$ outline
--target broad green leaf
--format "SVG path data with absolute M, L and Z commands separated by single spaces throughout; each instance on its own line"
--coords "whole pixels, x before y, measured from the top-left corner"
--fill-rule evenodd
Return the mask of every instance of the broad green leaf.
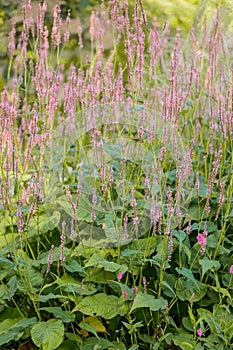
M 7 287 L 3 284 L 1 284 L 0 287 L 0 300 L 10 300 L 11 298 L 8 291 Z
M 76 260 L 72 259 L 69 263 L 67 262 L 65 262 L 64 266 L 66 270 L 72 273 L 74 272 L 78 272 L 85 273 L 82 267 Z
M 89 324 L 84 322 L 80 322 L 79 325 L 79 326 L 81 329 L 91 333 L 97 337 L 98 339 L 98 335 L 97 335 L 95 327 L 94 327 Z
M 13 296 L 15 293 L 18 287 L 17 286 L 17 278 L 18 277 L 14 276 L 13 277 L 12 276 L 7 284 L 8 291 L 10 299 L 12 296 L 13 298 Z
M 207 217 L 207 215 L 204 207 L 199 206 L 195 205 L 191 205 L 188 209 L 188 214 L 191 220 L 199 221 L 201 218 L 203 219 Z
M 55 349 L 62 343 L 64 334 L 64 326 L 61 320 L 53 319 L 51 319 L 46 322 L 39 322 L 32 327 L 31 332 L 31 336 L 34 343 L 37 346 L 43 350 L 53 350 Z
M 37 233 L 45 233 L 54 229 L 59 225 L 60 221 L 60 212 L 56 211 L 54 211 L 52 215 L 50 215 L 46 213 L 44 213 L 38 216 L 38 218 L 32 219 L 29 224 L 28 229 L 29 235 L 32 235 Z M 39 232 L 38 231 L 39 228 Z
M 1 308 L 0 317 L 0 322 L 5 320 L 8 319 L 21 319 L 21 315 L 19 311 L 15 306 L 15 308 L 11 307 L 8 305 L 5 306 L 7 307 L 3 308 L 5 309 Z
M 26 328 L 31 327 L 36 323 L 36 318 L 35 317 L 28 319 L 29 318 L 21 319 L 20 318 L 14 319 L 7 319 L 1 322 L 0 323 L 0 346 L 4 344 L 6 344 L 11 341 L 18 341 L 23 335 Z
M 174 344 L 178 346 L 183 350 L 193 350 L 194 348 L 194 342 L 192 334 L 184 332 L 183 332 L 179 334 L 174 336 L 173 339 Z
M 199 262 L 202 267 L 202 279 L 203 277 L 207 271 L 212 269 L 217 270 L 220 268 L 220 263 L 217 261 L 216 260 L 212 261 L 210 260 L 206 257 L 200 260 L 199 261 Z
M 88 296 L 83 299 L 73 310 L 72 312 L 77 312 L 77 311 L 81 312 L 86 315 L 94 316 L 100 316 L 106 319 L 110 319 L 116 316 L 116 315 L 120 315 L 122 316 L 126 314 L 127 310 L 126 304 L 125 304 L 124 300 L 115 296 L 104 294 L 106 293 L 101 293 L 92 296 Z
M 138 257 L 143 258 L 145 258 L 152 254 L 155 251 L 156 247 L 156 238 L 158 238 L 154 236 L 146 238 L 136 240 L 130 244 L 129 249 L 132 250 L 137 251 L 137 260 L 138 258 Z
M 116 278 L 116 273 L 108 272 L 110 271 L 105 271 L 105 270 L 93 267 L 93 268 L 90 269 L 90 271 L 88 271 L 88 278 L 89 282 L 97 283 L 102 284 L 104 280 L 105 281 L 111 281 Z
M 65 337 L 70 340 L 75 341 L 75 342 L 80 344 L 81 342 L 82 344 L 82 338 L 77 334 L 69 332 L 65 332 Z
M 131 309 L 130 312 L 131 312 L 138 308 L 148 308 L 152 311 L 164 310 L 168 304 L 167 300 L 166 300 L 161 297 L 157 299 L 152 295 L 150 295 L 146 293 L 139 292 L 135 298 Z
M 16 241 L 19 236 L 20 238 L 20 234 L 16 233 L 11 234 L 13 233 L 11 233 L 1 234 L 2 233 L 4 232 L 1 232 L 0 234 L 0 249 L 1 249 L 6 246 L 9 246 L 9 244 L 14 242 Z
M 109 349 L 110 350 L 126 350 L 126 348 L 124 344 L 125 343 L 114 341 L 113 340 L 112 345 Z
M 85 265 L 85 267 L 92 267 L 92 266 L 100 268 L 104 268 L 104 270 L 112 272 L 116 272 L 120 271 L 124 273 L 125 272 L 127 271 L 127 266 L 125 265 L 120 265 L 116 263 L 107 261 L 107 260 L 100 256 L 96 253 L 91 257 Z
M 66 292 L 71 293 L 74 295 L 90 295 L 94 294 L 97 291 L 94 285 L 79 283 L 73 278 L 67 275 L 60 278 L 57 277 L 57 281 L 56 281 L 60 288 Z
M 229 297 L 230 301 L 232 299 L 231 294 L 229 292 L 226 288 L 213 287 L 211 286 L 212 289 L 218 293 L 220 293 L 224 296 L 222 297 L 227 297 L 225 296 Z
M 68 339 L 64 341 L 57 349 L 58 350 L 75 350 L 79 349 L 77 347 L 77 342 Z
M 193 332 L 193 325 L 189 317 L 183 317 L 182 319 L 182 323 L 186 330 L 189 330 L 187 331 Z
M 103 338 L 97 338 L 92 337 L 85 340 L 83 345 L 80 346 L 80 350 L 92 350 L 96 349 L 101 350 L 110 349 L 112 346 L 114 350 L 115 349 L 117 348 L 114 348 L 112 343 L 107 340 Z
M 97 317 L 93 316 L 89 316 L 85 318 L 84 319 L 83 321 L 91 326 L 95 329 L 97 333 L 107 333 L 106 329 L 105 327 Z
M 187 278 L 187 280 L 189 280 L 193 282 L 193 284 L 196 284 L 194 285 L 198 286 L 197 282 L 194 277 L 193 274 L 194 273 L 190 270 L 184 267 L 181 268 L 183 269 L 176 268 L 176 271 L 180 274 Z
M 43 307 L 39 309 L 45 311 L 46 311 L 53 314 L 55 318 L 59 318 L 60 319 L 65 323 L 73 322 L 75 319 L 74 315 L 72 314 L 70 313 L 72 312 L 62 310 L 62 308 L 60 307 Z
M 65 297 L 61 295 L 56 295 L 52 293 L 50 293 L 46 295 L 40 295 L 39 299 L 37 299 L 41 302 L 46 302 L 51 299 L 60 299 Z
M 169 296 L 171 297 L 175 296 L 175 292 L 171 286 L 164 280 L 162 282 L 162 286 L 166 288 L 163 288 L 163 290 L 165 289 L 164 293 Z
M 104 142 L 103 147 L 104 152 L 108 154 L 114 159 L 122 159 L 122 145 L 118 144 L 111 144 L 108 142 Z
M 138 338 L 143 341 L 143 343 L 151 344 L 153 345 L 155 344 L 155 340 L 154 337 L 151 336 L 147 334 L 144 334 L 140 335 L 139 333 Z
M 42 284 L 43 284 L 43 276 L 42 272 L 29 265 L 29 263 L 28 261 L 26 266 L 21 266 L 19 267 L 20 271 L 24 276 L 25 280 L 27 281 L 28 285 L 34 287 L 35 290 L 39 290 L 40 289 Z M 27 290 L 28 286 L 24 286 L 26 285 L 20 280 L 18 280 L 18 289 L 23 292 L 27 292 Z
M 209 310 L 204 309 L 200 308 L 201 309 L 197 309 L 198 314 L 207 322 L 210 329 L 213 333 L 217 333 L 217 334 L 222 332 L 222 328 L 220 323 Z
M 1 236 L 4 237 L 3 234 L 4 234 L 6 230 L 6 226 L 7 227 L 11 225 L 11 216 L 10 218 L 9 213 L 6 212 L 5 215 L 0 215 L 0 228 Z
M 92 205 L 87 199 L 85 199 L 81 196 L 78 207 L 76 213 L 77 214 L 76 216 L 78 220 L 84 220 L 90 222 L 92 221 L 91 217 Z M 61 196 L 63 197 L 59 197 L 56 202 L 61 208 L 63 210 L 70 216 L 72 217 L 73 215 L 73 213 L 71 205 L 66 196 Z
M 233 320 L 231 320 L 224 328 L 224 333 L 229 340 L 231 340 L 233 337 Z
M 208 248 L 216 248 L 216 247 L 218 243 L 218 237 L 216 237 L 216 234 L 212 234 L 207 236 L 206 244 Z
M 206 196 L 208 189 L 208 185 L 203 183 L 200 183 L 198 194 L 200 197 L 206 197 Z
M 186 281 L 182 279 L 178 279 L 176 283 L 176 294 L 179 299 L 183 301 L 188 300 L 190 300 L 192 296 L 192 298 L 193 302 L 197 302 L 203 298 L 207 291 L 207 286 L 203 283 L 200 282 L 196 280 L 195 286 L 192 281 L 188 280 Z
M 125 249 L 121 251 L 121 255 L 125 257 L 131 256 L 134 255 L 135 255 L 139 252 L 136 250 L 129 249 Z
M 121 283 L 117 281 L 112 281 L 114 280 L 110 281 L 107 284 L 112 290 L 118 294 L 121 294 L 122 289 L 124 289 L 130 298 L 133 297 L 133 291 L 127 284 Z
M 182 250 L 183 248 L 184 253 L 186 254 L 188 258 L 188 262 L 190 263 L 191 255 L 192 254 L 191 251 L 187 246 L 188 245 L 183 245 Z
M 0 322 L 0 334 L 4 333 L 5 332 L 20 321 L 21 321 L 21 318 L 16 318 L 12 319 L 8 318 L 10 319 L 5 319 L 4 321 Z
M 17 265 L 14 262 L 6 258 L 1 255 L 0 256 L 0 268 L 3 269 L 15 269 L 13 268 Z

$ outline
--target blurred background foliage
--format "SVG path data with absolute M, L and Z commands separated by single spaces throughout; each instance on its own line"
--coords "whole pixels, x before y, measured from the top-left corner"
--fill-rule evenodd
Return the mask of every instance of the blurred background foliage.
M 156 17 L 159 26 L 164 26 L 165 21 L 169 24 L 172 33 L 175 33 L 175 28 L 180 27 L 183 37 L 188 35 L 190 27 L 192 23 L 195 29 L 196 39 L 200 35 L 203 28 L 205 16 L 208 24 L 208 30 L 213 30 L 216 8 L 220 8 L 220 19 L 222 28 L 228 42 L 228 46 L 233 46 L 232 36 L 233 32 L 233 0 L 141 0 L 147 16 L 148 24 L 148 29 L 152 28 L 153 18 Z M 63 19 L 65 19 L 69 8 L 71 11 L 71 23 L 70 27 L 71 35 L 69 43 L 66 46 L 66 55 L 63 59 L 63 63 L 68 67 L 72 61 L 73 64 L 78 64 L 80 57 L 77 46 L 77 26 L 76 17 L 80 18 L 83 29 L 83 33 L 84 49 L 82 53 L 84 56 L 90 52 L 91 47 L 89 37 L 89 18 L 92 10 L 100 11 L 101 7 L 101 0 L 60 0 Z M 22 28 L 22 20 L 21 9 L 22 1 L 18 0 L 0 0 L 0 92 L 5 82 L 7 74 L 8 54 L 8 33 L 10 32 L 12 19 L 16 20 L 16 28 L 18 36 Z M 52 15 L 56 0 L 48 0 L 48 11 L 46 19 L 46 25 L 52 26 L 53 19 Z M 110 37 L 105 40 L 106 55 L 108 55 L 113 45 L 112 39 Z M 32 11 L 36 19 L 37 4 L 42 1 L 32 0 Z M 124 44 L 119 42 L 119 48 L 117 56 L 124 56 Z M 128 0 L 130 8 L 130 16 L 133 16 L 133 11 L 136 0 Z M 106 5 L 109 0 L 105 0 Z

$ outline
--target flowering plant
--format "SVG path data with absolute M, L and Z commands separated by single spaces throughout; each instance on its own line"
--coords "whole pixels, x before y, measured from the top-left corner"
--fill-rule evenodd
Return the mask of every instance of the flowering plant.
M 231 349 L 233 334 L 232 299 L 233 289 L 232 280 L 233 184 L 232 169 L 233 103 L 233 79 L 232 68 L 228 58 L 231 48 L 226 46 L 221 28 L 220 11 L 216 12 L 214 31 L 208 31 L 207 22 L 203 28 L 203 36 L 196 38 L 192 27 L 190 41 L 186 43 L 177 28 L 175 37 L 170 36 L 169 26 L 160 26 L 156 19 L 149 24 L 141 1 L 136 2 L 132 14 L 127 1 L 111 1 L 107 5 L 102 1 L 100 11 L 91 12 L 89 29 L 85 31 L 80 19 L 75 19 L 77 32 L 73 38 L 69 30 L 73 23 L 72 10 L 64 14 L 59 3 L 54 6 L 52 23 L 47 20 L 47 1 L 38 4 L 37 17 L 33 16 L 31 1 L 24 0 L 22 10 L 23 21 L 20 35 L 16 37 L 16 26 L 14 22 L 9 37 L 8 84 L 1 90 L 0 115 L 0 248 L 1 281 L 0 340 L 1 349 L 22 348 L 25 344 L 45 350 L 61 349 L 196 349 Z M 69 65 L 65 55 L 72 42 L 78 49 L 76 60 Z M 85 35 L 91 50 L 86 56 Z M 118 54 L 123 44 L 124 59 Z M 108 43 L 111 47 L 110 53 L 105 47 Z

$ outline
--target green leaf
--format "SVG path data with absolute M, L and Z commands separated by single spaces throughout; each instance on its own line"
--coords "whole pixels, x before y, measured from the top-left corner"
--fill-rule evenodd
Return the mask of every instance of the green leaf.
M 182 323 L 186 330 L 191 331 L 189 332 L 193 332 L 194 328 L 192 323 L 189 317 L 183 317 L 182 319 Z
M 210 260 L 206 257 L 204 258 L 199 261 L 201 266 L 202 266 L 202 279 L 203 277 L 208 270 L 214 269 L 218 270 L 220 267 L 220 263 L 217 261 L 216 260 L 212 261 Z
M 42 350 L 53 350 L 55 349 L 62 343 L 64 334 L 64 326 L 61 320 L 53 319 L 51 319 L 46 322 L 40 322 L 34 325 L 31 330 L 31 336 L 33 341 L 36 346 L 41 347 L 42 347 Z
M 143 341 L 143 343 L 151 344 L 153 345 L 155 344 L 155 340 L 154 337 L 147 335 L 149 334 L 144 334 L 140 335 L 139 333 L 138 338 Z
M 87 317 L 82 321 L 89 325 L 93 327 L 94 327 L 94 328 L 97 334 L 98 333 L 107 333 L 106 329 L 104 325 L 102 323 L 97 317 L 93 316 L 89 316 Z
M 4 308 L 1 308 L 0 317 L 0 322 L 9 318 L 10 319 L 17 319 L 21 318 L 21 315 L 17 308 L 9 307 L 11 306 L 7 305 L 6 306 L 4 310 L 1 310 Z
M 25 275 L 23 276 L 27 279 L 28 283 L 29 284 L 34 287 L 35 290 L 39 290 L 40 289 L 43 282 L 43 276 L 42 272 L 36 269 L 29 265 L 31 263 L 27 262 L 27 265 L 23 266 L 19 266 L 20 272 Z M 23 284 L 21 280 L 18 280 L 18 289 L 23 292 L 26 292 L 26 288 L 28 288 Z
M 53 314 L 55 318 L 59 318 L 65 323 L 73 322 L 75 319 L 75 317 L 71 312 L 62 310 L 61 307 L 43 307 L 39 309 L 42 310 L 43 310 Z
M 98 339 L 98 335 L 97 335 L 95 327 L 94 327 L 87 323 L 83 322 L 82 322 L 78 324 L 80 325 L 79 326 L 81 329 L 91 333 L 97 337 Z
M 0 256 L 0 268 L 3 269 L 12 269 L 17 265 L 14 262 L 6 258 L 1 255 Z
M 23 335 L 26 328 L 31 327 L 36 323 L 36 317 L 35 317 L 28 319 L 29 318 L 21 319 L 20 318 L 14 319 L 7 319 L 1 322 L 0 323 L 0 345 L 6 344 L 11 341 L 18 341 Z
M 168 304 L 167 300 L 166 300 L 161 297 L 157 299 L 152 295 L 150 295 L 146 293 L 139 292 L 135 298 L 131 309 L 130 312 L 130 313 L 136 309 L 139 308 L 148 308 L 152 311 L 156 311 L 165 309 Z
M 203 219 L 207 217 L 207 215 L 205 209 L 205 208 L 200 206 L 200 207 L 196 205 L 191 205 L 188 209 L 188 213 L 191 220 L 198 221 L 202 218 Z
M 104 293 L 100 293 L 93 296 L 88 296 L 83 299 L 73 310 L 72 312 L 77 312 L 77 311 L 81 312 L 86 315 L 94 316 L 100 316 L 106 319 L 110 319 L 116 316 L 116 315 L 120 315 L 122 316 L 126 314 L 127 310 L 126 304 L 125 304 L 124 300 L 116 297 L 117 296 L 108 295 Z
M 126 350 L 126 348 L 124 344 L 125 343 L 114 341 L 113 340 L 112 345 L 109 349 L 110 350 Z
M 72 293 L 74 295 L 78 295 L 76 294 L 83 295 L 91 295 L 95 293 L 97 291 L 94 285 L 89 284 L 85 284 L 76 282 L 76 280 L 68 275 L 67 275 L 60 278 L 57 277 L 57 283 L 61 289 L 68 293 Z
M 54 211 L 52 215 L 50 215 L 46 213 L 41 214 L 39 217 L 31 220 L 29 225 L 28 228 L 29 234 L 32 235 L 37 233 L 45 233 L 54 229 L 59 225 L 60 219 L 60 212 L 56 211 Z M 39 232 L 38 231 L 39 228 Z
M 17 278 L 18 277 L 15 276 L 11 277 L 11 278 L 7 284 L 9 296 L 10 298 L 13 297 L 13 296 L 15 293 L 18 287 L 17 286 Z
M 196 286 L 198 285 L 197 282 L 194 277 L 192 271 L 184 267 L 181 268 L 183 269 L 176 268 L 176 271 L 180 274 L 187 278 L 187 280 L 189 280 L 193 282 L 193 284 L 197 285 Z
M 220 293 L 224 296 L 222 297 L 229 297 L 230 301 L 232 298 L 229 292 L 226 288 L 213 287 L 211 286 L 212 289 L 218 293 Z
M 154 236 L 143 239 L 140 239 L 136 240 L 130 244 L 129 249 L 137 251 L 137 259 L 138 257 L 142 258 L 146 258 L 154 252 L 156 248 L 156 238 L 158 238 Z
M 192 296 L 192 298 L 193 302 L 197 302 L 203 298 L 207 291 L 207 286 L 203 283 L 200 282 L 196 280 L 195 286 L 192 281 L 188 280 L 186 281 L 182 279 L 178 279 L 176 283 L 176 294 L 179 299 L 183 301 L 188 300 L 190 300 Z
M 64 341 L 57 349 L 58 350 L 69 350 L 74 349 L 76 350 L 77 348 L 77 342 L 68 339 Z
M 233 336 L 233 320 L 231 320 L 224 328 L 224 335 L 225 333 L 226 337 L 230 338 L 228 339 L 231 340 Z
M 192 335 L 189 333 L 183 332 L 179 334 L 174 336 L 173 339 L 174 344 L 178 346 L 183 350 L 193 350 L 194 348 L 194 341 Z
M 171 297 L 175 296 L 175 292 L 171 286 L 164 280 L 162 282 L 162 286 L 166 288 L 162 288 L 165 289 L 164 293 L 169 296 Z M 170 293 L 169 293 L 165 290 L 168 289 Z
M 97 253 L 93 255 L 85 265 L 85 267 L 93 267 L 104 268 L 105 271 L 116 272 L 120 271 L 124 273 L 125 272 L 127 271 L 127 266 L 125 265 L 123 266 L 116 263 L 107 261 L 107 260 L 100 256 Z
M 90 202 L 86 199 L 85 199 L 81 196 L 78 207 L 76 213 L 77 214 L 76 216 L 78 220 L 83 220 L 91 222 L 92 221 L 91 216 L 92 206 Z M 56 202 L 68 215 L 72 217 L 73 215 L 72 208 L 70 203 L 67 199 L 66 196 L 61 196 L 63 197 L 59 197 Z
M 90 349 L 103 350 L 108 349 L 112 347 L 113 347 L 113 349 L 118 349 L 114 347 L 113 346 L 113 344 L 107 340 L 103 338 L 97 338 L 99 339 L 92 337 L 94 338 L 88 338 L 88 339 L 84 341 L 84 344 L 80 346 L 80 350 L 92 350 Z
M 211 331 L 212 332 L 217 334 L 222 333 L 222 329 L 221 325 L 211 312 L 205 309 L 199 308 L 201 309 L 197 309 L 198 314 L 207 322 L 209 327 Z
M 72 259 L 69 263 L 67 262 L 65 262 L 64 266 L 66 270 L 72 273 L 75 272 L 79 272 L 84 273 L 84 271 L 82 267 L 76 260 Z
M 41 302 L 46 302 L 51 299 L 60 299 L 65 297 L 61 295 L 56 295 L 52 293 L 50 293 L 46 295 L 40 295 L 39 299 L 37 299 Z
M 208 189 L 208 185 L 203 183 L 200 183 L 198 194 L 200 197 L 206 197 L 206 196 Z
M 108 142 L 104 142 L 103 147 L 104 152 L 108 154 L 114 159 L 122 159 L 122 145 L 118 144 L 111 144 Z
M 82 338 L 77 334 L 69 332 L 65 332 L 65 337 L 68 339 L 80 344 L 81 342 L 82 344 Z

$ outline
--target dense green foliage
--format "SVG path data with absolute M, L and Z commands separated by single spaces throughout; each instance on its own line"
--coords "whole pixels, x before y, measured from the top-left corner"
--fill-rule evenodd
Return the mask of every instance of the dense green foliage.
M 225 1 L 219 12 L 202 3 L 215 19 L 205 22 L 196 1 L 155 1 L 156 9 L 149 12 L 150 0 L 145 0 L 142 7 L 115 1 L 99 8 L 100 14 L 92 11 L 95 1 L 64 2 L 53 11 L 54 3 L 48 2 L 49 8 L 39 7 L 38 16 L 30 15 L 30 2 L 25 3 L 25 15 L 11 32 L 3 58 L 7 66 L 2 75 L 0 118 L 0 349 L 85 350 L 135 350 L 192 349 L 231 350 L 233 340 L 233 173 L 233 81 L 232 48 L 224 28 L 231 28 L 229 18 L 222 19 L 224 12 L 232 4 Z M 12 15 L 14 3 L 1 3 L 4 20 Z M 188 35 L 188 29 L 197 8 L 195 28 Z M 166 19 L 171 23 L 171 30 L 162 22 Z M 178 25 L 182 27 L 182 32 L 173 30 Z M 152 19 L 156 13 L 159 17 L 157 21 Z

